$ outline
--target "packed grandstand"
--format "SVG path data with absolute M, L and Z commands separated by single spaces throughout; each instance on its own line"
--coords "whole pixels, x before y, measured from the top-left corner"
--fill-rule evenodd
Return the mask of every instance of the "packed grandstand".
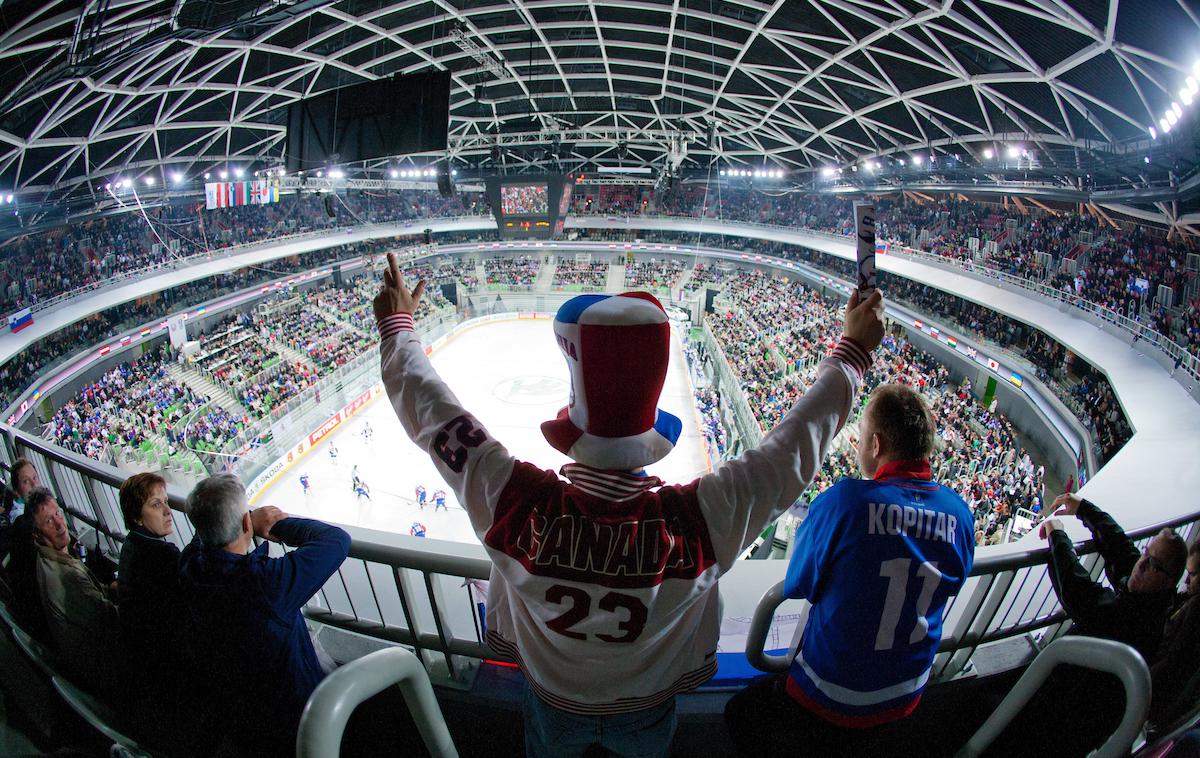
M 120 756 L 455 756 L 1062 755 L 1200 757 L 1200 512 L 1188 497 L 1200 487 L 1200 19 L 1191 3 L 1055 0 L 967 3 L 610 0 L 604 3 L 180 2 L 49 2 L 4 7 L 0 78 L 0 438 L 0 753 Z

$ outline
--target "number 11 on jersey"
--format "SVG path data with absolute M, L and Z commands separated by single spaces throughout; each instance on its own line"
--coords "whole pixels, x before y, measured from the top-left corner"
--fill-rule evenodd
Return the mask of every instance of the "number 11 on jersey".
M 894 646 L 896 632 L 909 592 L 909 570 L 912 563 L 912 558 L 898 558 L 882 562 L 879 575 L 889 580 L 881 619 L 875 642 L 875 650 L 888 650 Z M 929 628 L 928 612 L 938 585 L 943 576 L 932 562 L 921 562 L 915 577 L 921 580 L 921 587 L 915 603 L 916 622 L 907 644 L 915 644 L 927 636 Z

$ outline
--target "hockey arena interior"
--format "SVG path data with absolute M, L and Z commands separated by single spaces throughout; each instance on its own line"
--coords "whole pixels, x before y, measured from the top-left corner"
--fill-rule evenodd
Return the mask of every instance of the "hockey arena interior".
M 608 0 L 98 0 L 0 5 L 0 467 L 0 754 L 86 756 L 830 756 L 1200 756 L 1200 115 L 1200 9 L 1191 0 Z

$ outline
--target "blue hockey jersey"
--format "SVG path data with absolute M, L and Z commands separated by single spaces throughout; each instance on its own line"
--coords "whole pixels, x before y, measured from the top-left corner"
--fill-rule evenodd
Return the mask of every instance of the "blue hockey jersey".
M 788 693 L 805 707 L 831 722 L 850 727 L 869 727 L 903 717 L 916 708 L 942 635 L 942 619 L 947 600 L 961 588 L 973 562 L 974 534 L 971 512 L 957 493 L 932 481 L 927 461 L 903 461 L 882 465 L 873 480 L 843 479 L 816 499 L 796 534 L 797 543 L 785 577 L 785 593 L 791 598 L 807 598 L 813 605 L 787 684 Z

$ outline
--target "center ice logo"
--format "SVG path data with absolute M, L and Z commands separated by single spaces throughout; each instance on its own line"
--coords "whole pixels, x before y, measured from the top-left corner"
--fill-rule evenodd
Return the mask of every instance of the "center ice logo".
M 541 376 L 522 376 L 503 380 L 495 386 L 493 393 L 496 398 L 507 403 L 519 405 L 539 405 L 559 402 L 568 392 L 567 382 L 557 378 Z

